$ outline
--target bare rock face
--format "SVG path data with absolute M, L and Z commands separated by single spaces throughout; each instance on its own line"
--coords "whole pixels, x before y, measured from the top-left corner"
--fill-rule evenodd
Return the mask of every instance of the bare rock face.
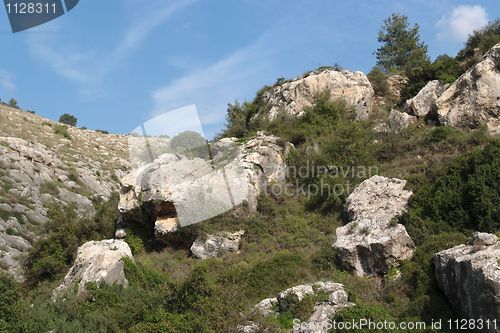
M 66 127 L 33 114 L 0 104 L 0 270 L 5 271 L 18 280 L 23 280 L 23 271 L 21 262 L 34 241 L 46 233 L 45 225 L 48 221 L 47 213 L 52 204 L 56 203 L 61 206 L 74 205 L 80 216 L 92 216 L 95 211 L 92 200 L 108 200 L 111 194 L 119 190 L 119 179 L 130 164 L 125 160 L 127 144 L 125 136 L 99 133 L 73 127 Z M 55 131 L 63 127 L 68 135 L 64 136 Z
M 178 154 L 163 154 L 152 162 L 132 172 L 122 179 L 119 208 L 124 222 L 128 223 L 141 222 L 144 211 L 155 227 L 155 236 L 160 239 L 165 239 L 180 227 L 203 221 L 239 206 L 245 205 L 249 212 L 255 212 L 257 205 L 257 196 L 271 183 L 282 183 L 285 179 L 285 156 L 289 147 L 277 137 L 260 134 L 240 146 L 234 138 L 225 138 L 215 143 L 211 150 L 211 159 L 191 158 Z M 117 230 L 117 237 L 125 235 L 122 224 Z
M 401 97 L 402 90 L 406 87 L 409 82 L 409 80 L 406 76 L 398 74 L 389 74 L 387 78 L 387 82 L 388 90 L 389 94 L 396 100 L 399 100 Z
M 405 211 L 412 192 L 404 189 L 407 181 L 398 179 L 392 179 L 380 176 L 373 176 L 360 184 L 348 197 L 346 211 L 351 222 L 342 227 L 337 228 L 333 246 L 337 251 L 338 259 L 346 269 L 359 276 L 370 275 L 384 275 L 389 268 L 397 265 L 400 260 L 411 259 L 414 253 L 415 246 L 403 225 L 391 222 L 393 219 Z
M 101 241 L 91 241 L 86 243 L 79 247 L 76 259 L 74 264 L 66 275 L 62 284 L 54 290 L 53 295 L 54 300 L 65 291 L 71 288 L 75 283 L 78 284 L 78 294 L 82 293 L 85 289 L 85 285 L 90 282 L 99 284 L 103 282 L 109 285 L 118 284 L 127 287 L 128 283 L 124 273 L 124 263 L 120 260 L 125 257 L 133 259 L 131 251 L 127 243 L 120 240 L 105 240 Z
M 481 61 L 475 65 L 454 82 L 435 102 L 437 118 L 441 124 L 467 129 L 476 128 L 482 125 L 486 125 L 490 133 L 495 134 L 500 134 L 500 44 L 496 44 L 491 50 L 486 53 Z
M 276 297 L 264 299 L 254 307 L 254 311 L 265 317 L 276 316 L 280 313 L 288 310 L 290 306 L 290 302 L 299 303 L 306 297 L 311 297 L 316 300 L 314 309 L 308 320 L 302 323 L 300 327 L 296 327 L 289 332 L 298 333 L 324 333 L 328 332 L 328 320 L 340 310 L 347 307 L 356 305 L 348 301 L 348 295 L 342 284 L 337 283 L 330 281 L 326 282 L 318 282 L 310 284 L 299 285 L 285 290 L 279 293 Z M 246 325 L 242 325 L 238 328 L 240 332 L 258 332 L 259 328 L 255 323 L 249 323 Z
M 405 111 L 411 115 L 421 118 L 425 117 L 431 112 L 435 102 L 443 93 L 450 85 L 444 83 L 439 80 L 432 80 L 427 83 L 419 92 L 416 96 L 406 101 L 405 106 Z
M 223 232 L 218 234 L 212 235 L 207 235 L 205 239 L 200 238 L 196 239 L 191 247 L 191 251 L 196 258 L 203 259 L 207 259 L 213 257 L 219 257 L 231 253 L 237 253 L 239 250 L 241 239 L 244 234 L 243 230 L 235 232 Z
M 331 100 L 343 99 L 348 103 L 354 106 L 356 110 L 357 119 L 365 119 L 372 110 L 374 91 L 366 75 L 361 72 L 354 72 L 346 70 L 337 71 L 332 69 L 312 73 L 305 77 L 276 86 L 271 90 L 264 94 L 264 99 L 269 105 L 268 117 L 271 121 L 281 114 L 293 117 L 301 117 L 304 113 L 304 108 L 311 106 L 317 94 L 327 90 L 331 95 Z
M 412 125 L 417 123 L 417 117 L 409 115 L 409 114 L 401 112 L 395 109 L 391 109 L 391 110 L 386 122 L 380 123 L 374 126 L 373 130 L 378 133 L 393 132 L 398 133 Z
M 489 320 L 500 319 L 500 241 L 495 235 L 476 232 L 473 236 L 469 244 L 461 245 L 437 253 L 432 257 L 435 268 L 435 275 L 439 286 L 444 293 L 455 310 L 465 318 Z M 491 332 L 500 332 L 497 322 L 497 330 L 492 329 Z

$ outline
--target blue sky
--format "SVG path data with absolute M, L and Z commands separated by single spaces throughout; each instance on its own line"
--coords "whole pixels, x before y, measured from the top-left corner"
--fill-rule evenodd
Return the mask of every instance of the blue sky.
M 390 1 L 284 0 L 83 0 L 69 13 L 40 27 L 16 34 L 11 34 L 5 10 L 0 12 L 0 97 L 3 101 L 15 96 L 21 106 L 55 120 L 64 112 L 78 116 L 80 126 L 125 134 L 160 113 L 196 103 L 206 135 L 211 136 L 223 127 L 227 102 L 250 100 L 261 86 L 274 83 L 277 77 L 294 77 L 319 66 L 338 63 L 347 68 L 367 72 L 375 63 L 373 52 L 378 46 L 377 33 L 384 18 L 394 12 L 405 14 L 421 25 L 421 37 L 428 44 L 431 57 L 446 53 L 454 55 L 461 47 L 469 32 L 498 17 L 500 6 L 499 0 L 471 1 L 425 0 Z

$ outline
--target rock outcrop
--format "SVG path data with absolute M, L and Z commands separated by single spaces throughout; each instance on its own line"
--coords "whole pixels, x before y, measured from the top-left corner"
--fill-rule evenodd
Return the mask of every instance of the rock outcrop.
M 425 118 L 433 109 L 435 101 L 440 97 L 449 86 L 450 85 L 444 83 L 439 80 L 432 80 L 427 83 L 419 92 L 416 96 L 406 101 L 405 106 L 405 111 L 409 114 L 421 118 Z
M 436 116 L 441 124 L 467 129 L 471 129 L 486 125 L 490 133 L 495 134 L 500 134 L 500 42 L 486 53 L 481 61 L 475 65 L 454 82 L 435 102 L 436 110 L 435 109 Z
M 500 316 L 500 241 L 496 235 L 476 232 L 473 236 L 469 244 L 461 245 L 436 253 L 433 257 L 436 278 L 439 286 L 446 296 L 454 309 L 464 318 L 490 320 L 498 320 Z M 491 329 L 490 332 L 500 332 L 497 322 L 497 330 Z
M 202 238 L 197 238 L 192 245 L 190 249 L 194 256 L 200 259 L 207 259 L 213 257 L 220 257 L 230 253 L 236 253 L 239 251 L 240 245 L 241 240 L 244 234 L 243 230 L 235 232 L 223 232 L 213 235 L 208 235 Z
M 291 305 L 303 301 L 305 297 L 311 297 L 315 303 L 312 313 L 307 321 L 301 323 L 301 327 L 297 327 L 290 331 L 294 333 L 324 333 L 328 332 L 328 320 L 335 315 L 335 313 L 344 308 L 356 305 L 348 301 L 348 295 L 342 284 L 328 281 L 326 282 L 318 282 L 311 284 L 299 285 L 285 290 L 279 293 L 276 297 L 264 299 L 254 307 L 254 311 L 258 314 L 265 317 L 275 316 L 290 309 Z M 239 332 L 258 332 L 259 327 L 254 323 L 249 323 L 239 327 Z
M 256 210 L 258 196 L 270 183 L 282 183 L 285 179 L 285 159 L 289 146 L 276 137 L 260 134 L 240 146 L 234 138 L 225 138 L 215 143 L 211 150 L 212 159 L 189 158 L 180 154 L 163 154 L 152 162 L 134 171 L 123 178 L 119 207 L 124 223 L 141 222 L 144 211 L 154 225 L 157 238 L 166 238 L 180 227 L 203 221 L 237 207 L 245 206 L 251 212 Z M 116 236 L 124 235 L 123 228 L 120 227 Z
M 387 78 L 387 82 L 388 92 L 392 99 L 396 100 L 396 101 L 400 100 L 402 92 L 403 89 L 408 85 L 409 81 L 408 77 L 405 76 L 400 74 L 389 74 Z
M 125 136 L 107 134 L 71 127 L 66 127 L 28 112 L 0 105 L 0 270 L 5 270 L 17 279 L 22 280 L 23 271 L 20 263 L 33 242 L 45 233 L 48 208 L 56 203 L 62 206 L 73 204 L 80 215 L 91 216 L 95 211 L 91 200 L 105 200 L 119 190 L 119 179 L 129 167 L 129 163 L 126 159 L 127 141 Z M 61 129 L 65 129 L 67 133 L 66 137 L 60 134 Z
M 376 125 L 373 129 L 376 132 L 382 133 L 389 132 L 393 132 L 397 133 L 409 127 L 409 126 L 417 123 L 417 117 L 409 115 L 409 114 L 401 112 L 395 109 L 391 109 L 391 110 L 386 122 L 380 123 Z
M 284 115 L 292 117 L 301 117 L 304 113 L 304 108 L 311 106 L 317 94 L 325 91 L 329 92 L 332 100 L 342 99 L 355 107 L 357 119 L 365 119 L 372 110 L 374 91 L 366 75 L 361 72 L 354 72 L 346 70 L 337 70 L 330 69 L 322 71 L 313 72 L 305 77 L 281 84 L 264 93 L 263 100 L 270 106 L 266 114 L 271 121 L 280 115 Z
M 122 260 L 125 257 L 133 259 L 131 251 L 127 243 L 120 240 L 105 240 L 101 241 L 91 241 L 86 243 L 79 247 L 75 261 L 73 265 L 65 277 L 63 283 L 53 291 L 53 300 L 57 299 L 63 292 L 71 288 L 74 284 L 78 284 L 77 294 L 81 294 L 84 290 L 87 283 L 95 283 L 97 284 L 104 283 L 108 285 L 118 284 L 127 287 L 128 283 L 124 273 L 124 264 Z
M 393 219 L 404 212 L 412 192 L 404 189 L 407 181 L 398 179 L 379 176 L 374 176 L 362 182 L 349 196 L 347 202 L 346 214 L 351 222 L 342 227 L 337 228 L 333 246 L 336 250 L 339 262 L 348 270 L 359 276 L 370 275 L 384 275 L 390 267 L 396 266 L 400 260 L 411 259 L 414 253 L 415 246 L 403 225 L 394 223 Z

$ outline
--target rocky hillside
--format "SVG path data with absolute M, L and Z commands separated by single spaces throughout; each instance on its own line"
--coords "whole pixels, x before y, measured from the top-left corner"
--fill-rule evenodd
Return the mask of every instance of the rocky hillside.
M 73 204 L 82 215 L 94 213 L 94 203 L 107 199 L 119 189 L 119 180 L 129 168 L 127 145 L 127 137 L 118 135 L 113 135 L 66 126 L 18 109 L 0 105 L 0 267 L 20 278 L 21 274 L 21 262 L 23 255 L 44 232 L 44 225 L 48 222 L 47 214 L 49 207 L 55 204 Z
M 282 80 L 259 91 L 252 102 L 229 106 L 226 134 L 207 145 L 203 139 L 196 149 L 164 150 L 179 138 L 159 139 L 160 150 L 132 168 L 127 161 L 127 136 L 110 135 L 64 126 L 23 111 L 0 106 L 1 256 L 2 268 L 20 279 L 24 268 L 26 281 L 19 283 L 0 273 L 0 332 L 160 332 L 327 333 L 329 323 L 359 321 L 425 323 L 429 333 L 431 322 L 461 319 L 483 320 L 483 331 L 500 332 L 494 325 L 500 309 L 500 138 L 497 130 L 498 120 L 500 45 L 495 46 L 450 83 L 428 79 L 410 99 L 401 100 L 412 81 L 401 73 L 383 76 L 388 89 L 382 93 L 365 74 L 333 67 L 322 68 L 293 80 Z M 119 200 L 108 201 L 108 211 L 97 208 L 119 190 Z M 441 331 L 454 332 L 459 329 L 447 326 Z

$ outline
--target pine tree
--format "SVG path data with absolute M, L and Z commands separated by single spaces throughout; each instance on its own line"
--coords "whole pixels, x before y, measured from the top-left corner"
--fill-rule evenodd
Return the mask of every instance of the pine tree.
M 393 13 L 390 17 L 385 20 L 378 34 L 378 41 L 384 44 L 375 52 L 377 59 L 377 66 L 388 72 L 397 71 L 404 72 L 408 74 L 419 68 L 427 66 L 430 61 L 427 52 L 427 46 L 420 41 L 419 30 L 418 23 L 411 27 L 408 21 L 408 16 Z

